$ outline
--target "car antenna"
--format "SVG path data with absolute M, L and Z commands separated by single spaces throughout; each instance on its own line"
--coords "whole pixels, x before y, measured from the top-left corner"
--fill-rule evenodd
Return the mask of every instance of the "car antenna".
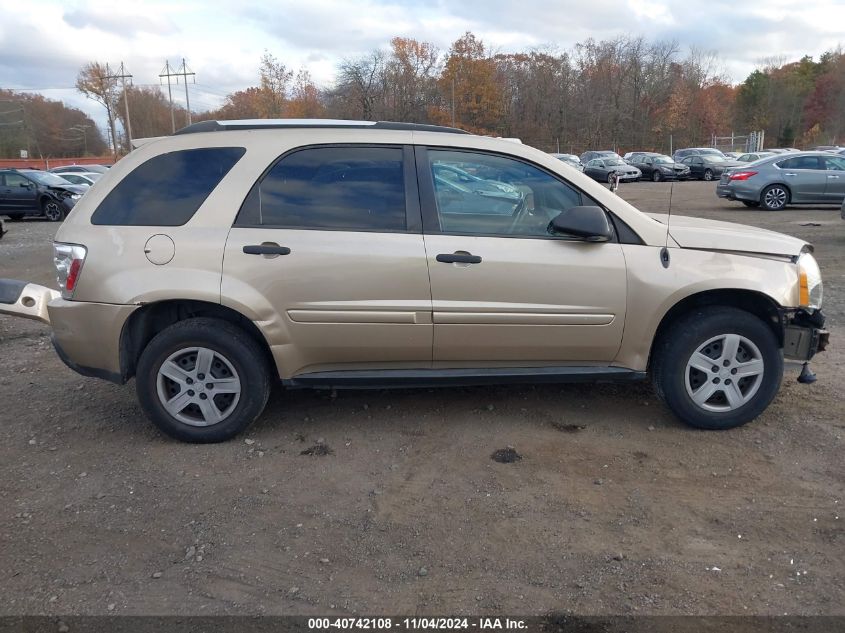
M 674 180 L 670 184 L 670 191 L 667 217 L 666 224 L 666 231 L 664 247 L 660 250 L 660 259 L 664 268 L 668 268 L 670 263 L 670 257 L 668 249 L 669 231 L 669 227 L 671 218 L 671 214 L 674 185 Z

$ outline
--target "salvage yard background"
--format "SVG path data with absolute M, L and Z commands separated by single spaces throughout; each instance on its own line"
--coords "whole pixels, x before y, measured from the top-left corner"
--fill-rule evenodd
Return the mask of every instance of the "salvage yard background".
M 775 403 L 755 422 L 727 433 L 694 431 L 673 419 L 647 385 L 556 385 L 355 392 L 277 391 L 264 415 L 243 437 L 222 445 L 190 446 L 166 439 L 144 419 L 134 398 L 134 384 L 123 387 L 81 377 L 64 367 L 51 348 L 47 326 L 0 316 L 0 614 L 348 614 L 541 613 L 568 610 L 582 614 L 845 614 L 845 504 L 843 360 L 845 225 L 834 208 L 800 208 L 772 214 L 715 199 L 712 182 L 675 185 L 673 213 L 740 222 L 788 233 L 813 242 L 822 268 L 831 345 L 813 364 L 820 379 L 811 387 L 796 384 L 797 367 L 790 368 Z M 0 241 L 0 275 L 54 285 L 50 246 L 57 224 L 27 221 L 9 224 L 10 233 Z M 645 211 L 665 212 L 670 184 L 624 184 L 618 193 Z M 511 446 L 523 459 L 497 464 L 490 454 Z

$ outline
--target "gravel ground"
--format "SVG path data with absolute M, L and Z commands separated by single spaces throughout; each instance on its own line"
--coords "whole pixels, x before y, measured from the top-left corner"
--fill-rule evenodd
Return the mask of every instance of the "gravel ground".
M 79 376 L 63 366 L 50 347 L 48 327 L 0 315 L 0 615 L 35 614 L 540 614 L 563 610 L 584 614 L 845 614 L 845 470 L 842 457 L 845 404 L 841 395 L 845 346 L 842 342 L 845 225 L 834 208 L 793 208 L 773 214 L 716 199 L 712 182 L 675 185 L 673 212 L 772 228 L 813 241 L 823 270 L 831 346 L 814 364 L 820 380 L 812 386 L 799 385 L 792 367 L 774 404 L 755 422 L 730 432 L 699 432 L 677 423 L 646 385 L 501 387 L 355 392 L 277 391 L 261 419 L 242 438 L 217 446 L 190 446 L 163 438 L 142 416 L 131 384 L 121 387 Z M 50 245 L 56 224 L 28 221 L 9 224 L 10 233 L 0 241 L 0 276 L 53 284 Z M 665 212 L 669 184 L 623 184 L 619 193 L 646 211 Z M 490 458 L 504 448 L 505 464 Z

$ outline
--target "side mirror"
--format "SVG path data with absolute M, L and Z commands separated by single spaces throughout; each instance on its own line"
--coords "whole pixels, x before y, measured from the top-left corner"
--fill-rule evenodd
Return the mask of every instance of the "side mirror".
M 29 189 L 31 188 L 31 184 L 28 182 L 22 182 L 21 184 L 20 182 L 20 187 L 27 188 L 25 189 Z
M 606 242 L 612 239 L 613 231 L 606 214 L 604 210 L 595 206 L 575 206 L 561 213 L 552 220 L 549 227 L 550 233 L 573 236 L 591 242 Z

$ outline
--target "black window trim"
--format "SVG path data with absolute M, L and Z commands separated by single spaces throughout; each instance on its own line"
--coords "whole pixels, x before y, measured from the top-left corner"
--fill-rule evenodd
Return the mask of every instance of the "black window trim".
M 636 232 L 602 204 L 596 201 L 579 187 L 549 170 L 526 159 L 501 152 L 473 148 L 426 145 L 414 145 L 419 185 L 424 235 L 448 235 L 474 237 L 490 237 L 510 239 L 534 239 L 571 242 L 584 242 L 580 239 L 565 236 L 545 235 L 512 235 L 493 233 L 442 231 L 440 226 L 431 168 L 428 156 L 428 150 L 472 153 L 478 153 L 517 161 L 539 170 L 559 182 L 577 191 L 582 198 L 585 196 L 592 201 L 607 214 L 614 229 L 614 237 L 610 242 L 623 244 L 644 245 L 645 243 Z M 624 223 L 624 228 L 621 232 L 616 223 Z M 630 235 L 621 235 L 630 231 Z
M 322 143 L 297 146 L 286 151 L 272 161 L 249 188 L 240 206 L 233 222 L 232 228 L 266 229 L 273 230 L 329 231 L 357 233 L 422 234 L 422 222 L 418 186 L 413 156 L 413 149 L 411 145 L 399 143 L 353 143 Z M 324 149 L 327 148 L 386 148 L 402 150 L 403 177 L 404 182 L 406 230 L 336 227 L 314 227 L 294 226 L 286 224 L 271 224 L 239 223 L 238 220 L 249 197 L 255 186 L 260 184 L 275 166 L 287 157 L 300 151 L 311 149 Z

